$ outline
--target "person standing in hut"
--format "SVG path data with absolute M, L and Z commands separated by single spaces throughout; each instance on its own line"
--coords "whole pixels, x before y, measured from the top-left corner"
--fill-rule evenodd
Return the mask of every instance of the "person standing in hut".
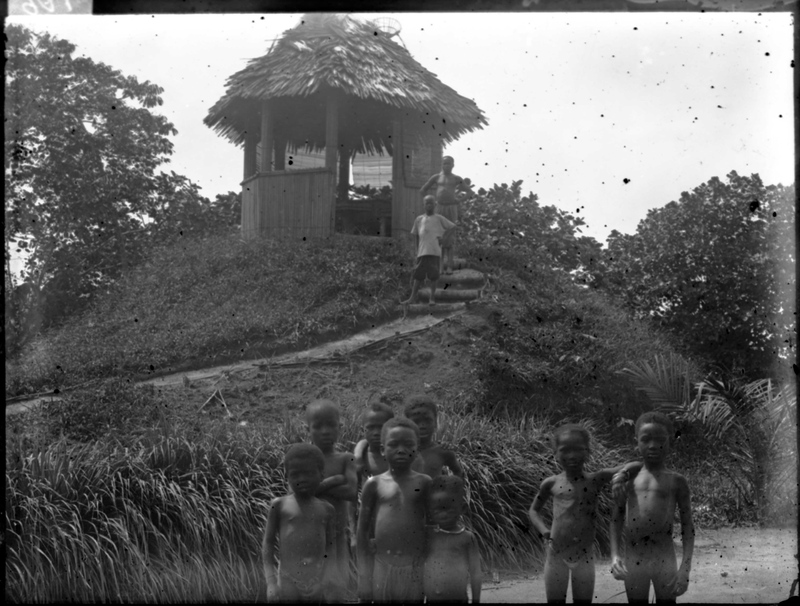
M 416 255 L 416 262 L 412 276 L 412 291 L 410 296 L 406 301 L 401 301 L 402 306 L 418 302 L 418 290 L 426 279 L 430 282 L 430 292 L 429 305 L 435 305 L 435 294 L 437 283 L 440 273 L 440 265 L 442 252 L 441 243 L 454 228 L 455 224 L 446 218 L 435 213 L 436 202 L 432 194 L 424 197 L 425 213 L 417 217 L 410 233 L 414 236 Z
M 436 211 L 454 224 L 458 224 L 459 212 L 459 203 L 464 196 L 464 192 L 457 193 L 464 183 L 462 178 L 452 173 L 454 162 L 453 156 L 444 156 L 442 160 L 441 171 L 431 177 L 419 191 L 424 197 L 429 190 L 435 186 L 435 199 L 437 204 Z M 454 265 L 455 230 L 451 230 L 442 240 L 441 245 L 442 252 L 440 272 L 447 274 L 452 274 Z

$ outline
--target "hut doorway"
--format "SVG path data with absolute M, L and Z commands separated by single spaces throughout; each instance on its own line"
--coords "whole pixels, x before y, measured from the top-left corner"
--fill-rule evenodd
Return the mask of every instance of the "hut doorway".
M 341 171 L 337 185 L 336 222 L 336 232 L 351 234 L 390 237 L 392 232 L 392 158 L 384 149 L 382 154 L 366 154 L 355 152 L 348 163 L 347 172 Z M 347 181 L 342 181 L 347 173 Z M 338 162 L 342 162 L 341 155 Z

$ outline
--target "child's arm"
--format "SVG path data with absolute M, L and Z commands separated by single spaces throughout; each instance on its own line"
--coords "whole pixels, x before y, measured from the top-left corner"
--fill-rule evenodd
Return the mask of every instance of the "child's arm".
M 552 486 L 554 481 L 554 477 L 549 477 L 542 482 L 540 489 L 531 506 L 528 513 L 530 521 L 539 534 L 548 542 L 550 538 L 550 528 L 541 516 L 540 512 L 551 496 Z
M 678 571 L 673 595 L 678 596 L 684 594 L 688 588 L 693 554 L 695 531 L 692 517 L 690 493 L 686 477 L 676 473 L 676 500 L 680 514 L 682 543 L 683 551 L 681 565 Z
M 455 475 L 464 480 L 464 473 L 463 469 L 458 460 L 454 452 L 449 450 L 443 450 L 442 453 L 442 458 L 443 464 L 449 468 L 453 475 Z
M 437 182 L 439 175 L 438 173 L 430 177 L 428 181 L 420 188 L 420 193 L 423 197 L 429 189 Z
M 327 496 L 333 488 L 340 486 L 346 483 L 346 478 L 344 474 L 336 474 L 323 479 L 316 492 L 316 496 Z
M 377 486 L 375 478 L 371 478 L 365 484 L 362 490 L 362 499 L 358 519 L 357 542 L 358 588 L 359 599 L 363 602 L 370 602 L 372 598 L 372 586 L 374 562 L 374 555 L 370 546 L 370 529 L 373 522 L 377 500 Z
M 627 463 L 616 471 L 613 475 L 611 479 L 612 496 L 616 501 L 620 501 L 624 500 L 627 490 L 627 483 L 637 475 L 643 466 L 643 461 L 632 461 Z
M 320 486 L 320 490 L 317 491 L 317 495 L 324 494 L 324 495 L 345 501 L 357 502 L 357 478 L 355 464 L 352 455 L 347 454 L 344 463 L 344 473 L 335 475 L 325 479 Z M 332 482 L 323 490 L 322 488 L 326 481 L 336 477 L 336 482 Z
M 615 579 L 620 580 L 624 580 L 628 574 L 622 557 L 620 548 L 622 541 L 622 534 L 627 502 L 623 501 L 617 501 L 612 504 L 612 517 L 610 525 L 610 542 L 612 563 L 611 572 Z
M 272 500 L 262 544 L 262 557 L 265 577 L 267 584 L 267 598 L 269 602 L 277 601 L 278 595 L 277 570 L 275 565 L 276 561 L 276 544 L 280 522 L 280 497 Z
M 472 599 L 472 603 L 479 603 L 482 584 L 482 576 L 479 552 L 476 539 L 474 534 L 470 533 L 470 543 L 468 547 L 468 553 L 469 571 Z

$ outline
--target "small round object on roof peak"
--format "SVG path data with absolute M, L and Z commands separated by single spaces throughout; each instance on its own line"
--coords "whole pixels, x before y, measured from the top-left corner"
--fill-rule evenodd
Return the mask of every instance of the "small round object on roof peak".
M 374 22 L 379 31 L 391 38 L 399 34 L 401 30 L 401 26 L 399 21 L 393 18 L 387 17 L 381 17 L 374 20 Z

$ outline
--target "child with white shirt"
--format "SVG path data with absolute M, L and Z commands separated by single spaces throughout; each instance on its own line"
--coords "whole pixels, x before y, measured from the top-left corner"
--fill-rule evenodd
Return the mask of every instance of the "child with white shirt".
M 412 276 L 412 289 L 411 296 L 400 304 L 406 305 L 418 302 L 418 292 L 426 278 L 430 283 L 431 294 L 429 300 L 429 305 L 435 305 L 435 292 L 440 273 L 440 265 L 442 252 L 441 243 L 448 233 L 455 228 L 455 224 L 447 218 L 435 213 L 436 205 L 435 199 L 431 194 L 424 197 L 425 214 L 418 216 L 415 221 L 411 233 L 415 239 L 416 263 Z

